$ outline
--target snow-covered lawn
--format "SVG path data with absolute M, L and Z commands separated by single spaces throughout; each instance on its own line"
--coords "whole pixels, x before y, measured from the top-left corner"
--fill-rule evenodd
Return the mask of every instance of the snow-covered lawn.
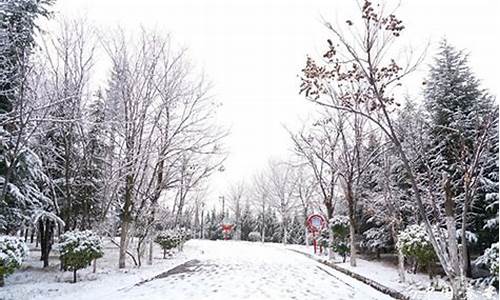
M 351 267 L 348 260 L 343 264 L 340 257 L 338 260 L 335 260 L 338 266 L 373 280 L 385 286 L 393 289 L 411 297 L 411 299 L 426 300 L 432 300 L 451 299 L 451 292 L 444 292 L 430 291 L 429 289 L 431 282 L 427 274 L 420 273 L 414 274 L 406 273 L 406 283 L 399 282 L 399 278 L 396 266 L 386 262 L 380 261 L 370 261 L 358 258 L 356 267 Z M 489 294 L 490 291 L 479 290 L 475 289 L 469 289 L 469 300 L 498 299 L 498 293 Z M 287 245 L 286 248 L 295 250 L 310 254 L 314 253 L 313 246 L 308 247 L 300 245 Z M 328 256 L 320 256 L 319 254 L 315 256 L 319 259 L 326 259 Z M 445 283 L 442 279 L 438 281 L 440 286 L 445 286 Z M 284 247 L 277 244 L 274 247 Z
M 191 247 L 189 243 L 185 246 L 184 252 L 177 254 L 173 259 L 162 259 L 162 252 L 156 244 L 153 265 L 144 265 L 140 268 L 135 268 L 131 259 L 127 257 L 127 268 L 122 270 L 117 269 L 118 259 L 118 248 L 109 241 L 104 242 L 104 257 L 98 260 L 96 274 L 92 273 L 92 267 L 78 271 L 78 280 L 76 284 L 70 283 L 72 279 L 72 273 L 59 271 L 59 260 L 55 251 L 51 252 L 50 267 L 44 270 L 40 259 L 40 250 L 34 248 L 34 244 L 30 246 L 29 258 L 23 264 L 22 268 L 6 279 L 5 287 L 0 288 L 0 300 L 57 299 L 100 299 L 111 291 L 124 287 L 129 286 L 146 279 L 186 261 L 188 256 L 194 255 L 193 251 L 198 251 L 198 247 Z
M 171 259 L 165 260 L 160 258 L 160 250 L 156 249 L 157 256 L 153 266 L 144 266 L 140 269 L 132 268 L 123 271 L 117 270 L 117 248 L 111 244 L 106 244 L 105 257 L 99 261 L 97 274 L 92 274 L 92 268 L 80 271 L 79 283 L 73 284 L 67 282 L 71 280 L 71 273 L 57 271 L 58 265 L 55 257 L 49 270 L 41 270 L 41 264 L 37 259 L 39 253 L 32 252 L 26 267 L 7 278 L 6 287 L 0 290 L 0 299 L 69 299 L 73 300 L 84 299 L 137 299 L 155 300 L 160 299 L 349 299 L 393 299 L 360 282 L 300 254 L 272 245 L 248 242 L 191 240 L 184 246 L 184 252 Z M 153 279 L 138 285 L 135 284 L 148 279 Z

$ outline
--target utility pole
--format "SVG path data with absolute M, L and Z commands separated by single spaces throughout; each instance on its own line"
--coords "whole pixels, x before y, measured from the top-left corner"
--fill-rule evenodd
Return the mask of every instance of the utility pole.
M 203 202 L 201 205 L 201 234 L 200 232 L 201 239 L 204 239 L 204 208 L 205 204 Z
M 222 216 L 224 219 L 225 215 L 225 197 L 223 196 L 219 196 L 219 200 L 220 198 L 222 202 Z

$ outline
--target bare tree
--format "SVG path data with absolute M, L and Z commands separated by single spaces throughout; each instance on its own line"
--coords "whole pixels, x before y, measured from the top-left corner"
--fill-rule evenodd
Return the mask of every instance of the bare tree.
M 402 144 L 401 139 L 394 127 L 394 118 L 392 112 L 399 103 L 396 99 L 395 91 L 404 77 L 412 72 L 421 61 L 422 57 L 409 62 L 402 68 L 393 57 L 394 43 L 405 27 L 393 13 L 386 13 L 384 4 L 376 7 L 370 2 L 365 0 L 360 8 L 360 18 L 346 21 L 347 34 L 338 26 L 334 27 L 326 21 L 325 25 L 333 35 L 335 41 L 328 40 L 329 48 L 325 55 L 326 63 L 323 67 L 309 57 L 303 72 L 301 91 L 312 101 L 324 106 L 352 113 L 368 119 L 379 128 L 393 145 L 401 160 L 411 183 L 415 200 L 428 235 L 443 268 L 450 280 L 453 292 L 453 299 L 466 299 L 466 288 L 460 265 L 458 247 L 455 236 L 456 224 L 452 206 L 448 205 L 446 216 L 447 237 L 434 230 L 428 218 L 414 169 Z
M 288 227 L 290 220 L 292 211 L 296 210 L 296 199 L 294 196 L 297 188 L 298 180 L 293 171 L 293 167 L 289 164 L 285 162 L 271 161 L 269 164 L 267 179 L 269 184 L 269 196 L 270 204 L 277 209 L 278 212 L 281 219 L 281 225 L 283 233 L 283 244 L 286 244 L 288 240 Z
M 246 191 L 246 187 L 244 182 L 240 181 L 230 186 L 227 194 L 226 199 L 228 199 L 228 207 L 230 208 L 234 215 L 235 234 L 234 239 L 241 240 L 241 212 L 243 208 L 243 202 L 245 197 Z
M 336 201 L 335 196 L 338 177 L 337 166 L 337 148 L 339 144 L 339 133 L 335 131 L 331 121 L 331 117 L 326 115 L 313 124 L 312 128 L 304 128 L 299 132 L 295 134 L 289 131 L 290 136 L 295 146 L 295 151 L 296 155 L 304 160 L 310 169 L 316 181 L 326 210 L 327 218 L 331 219 L 334 214 Z
M 297 177 L 297 187 L 295 192 L 295 196 L 300 204 L 303 219 L 304 223 L 304 238 L 307 246 L 309 243 L 309 232 L 307 226 L 307 219 L 310 213 L 318 206 L 315 202 L 315 197 L 317 196 L 317 192 L 318 187 L 317 182 L 314 176 L 309 172 L 309 168 L 307 164 L 302 163 L 297 166 L 294 166 L 294 171 Z
M 91 226 L 88 216 L 84 216 L 84 209 L 82 193 L 90 179 L 85 177 L 85 165 L 88 159 L 86 151 L 86 145 L 87 141 L 85 108 L 92 97 L 89 85 L 93 70 L 95 50 L 97 43 L 91 27 L 82 20 L 60 20 L 57 33 L 43 40 L 43 60 L 45 81 L 40 91 L 50 104 L 47 110 L 45 120 L 38 128 L 37 137 L 37 147 L 43 161 L 45 169 L 52 179 L 54 190 L 54 197 L 58 204 L 60 217 L 65 221 L 65 230 L 71 230 L 77 227 L 83 228 Z M 59 99 L 56 103 L 49 99 Z
M 151 229 L 156 221 L 155 215 L 160 197 L 170 190 L 176 195 L 172 213 L 174 217 L 173 226 L 178 224 L 190 192 L 221 166 L 225 156 L 220 143 L 226 133 L 215 124 L 214 117 L 217 106 L 207 94 L 209 86 L 205 84 L 202 77 L 193 76 L 192 72 L 184 58 L 184 51 L 176 52 L 172 50 L 170 40 L 156 33 L 143 30 L 138 41 L 128 41 L 121 31 L 105 46 L 113 65 L 113 70 L 108 97 L 116 102 L 115 129 L 114 140 L 116 156 L 121 162 L 116 167 L 117 179 L 124 191 L 119 204 L 121 208 L 120 267 L 125 267 L 125 256 L 128 246 L 128 237 L 132 229 L 140 230 L 137 250 L 140 265 L 141 249 L 143 242 L 149 239 L 151 248 L 152 233 Z
M 270 199 L 269 183 L 267 181 L 265 173 L 261 172 L 262 173 L 257 174 L 253 177 L 252 194 L 253 202 L 254 204 L 260 212 L 261 216 L 260 223 L 261 221 L 261 242 L 264 243 L 265 239 L 265 225 L 266 227 L 265 218 L 266 206 L 269 205 Z
M 337 186 L 339 175 L 337 167 L 337 160 L 340 134 L 336 131 L 330 115 L 327 112 L 321 119 L 315 122 L 311 128 L 303 128 L 299 133 L 294 134 L 289 131 L 292 141 L 294 142 L 296 155 L 303 159 L 310 169 L 315 179 L 324 208 L 325 206 L 327 219 L 330 220 L 334 215 L 338 197 Z M 329 246 L 329 257 L 333 259 L 333 252 Z M 329 232 L 331 244 L 333 241 L 333 233 Z

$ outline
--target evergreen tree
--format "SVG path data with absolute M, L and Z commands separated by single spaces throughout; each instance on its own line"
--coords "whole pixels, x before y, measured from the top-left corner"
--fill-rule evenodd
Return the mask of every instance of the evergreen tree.
M 107 141 L 107 127 L 105 109 L 105 102 L 101 92 L 98 92 L 94 100 L 89 107 L 89 114 L 88 118 L 90 122 L 90 126 L 85 141 L 85 157 L 81 185 L 79 192 L 79 196 L 81 204 L 80 212 L 81 216 L 81 229 L 90 229 L 102 214 L 103 207 L 102 206 L 104 198 L 104 187 L 107 174 L 105 172 L 107 165 L 106 157 L 108 148 Z
M 283 236 L 281 225 L 277 218 L 276 212 L 275 212 L 269 207 L 265 210 L 264 217 L 264 224 L 265 242 L 282 242 Z M 258 227 L 258 232 L 262 232 L 262 225 L 260 221 Z M 262 212 L 259 217 L 259 219 L 262 219 Z
M 465 236 L 474 237 L 478 229 L 474 224 L 474 212 L 473 207 L 482 211 L 486 210 L 485 190 L 478 189 L 484 181 L 485 174 L 482 170 L 486 162 L 497 158 L 492 156 L 487 150 L 490 135 L 498 135 L 497 130 L 490 130 L 498 117 L 498 111 L 491 96 L 481 88 L 479 80 L 475 77 L 467 63 L 467 55 L 449 45 L 446 41 L 442 41 L 439 52 L 434 61 L 424 90 L 425 104 L 428 113 L 430 126 L 430 167 L 435 175 L 434 181 L 441 182 L 437 177 L 447 173 L 450 180 L 449 196 L 456 202 L 454 209 L 461 217 L 456 219 L 465 232 L 461 232 L 461 243 L 466 245 L 471 241 Z M 462 249 L 463 265 L 467 275 L 471 276 L 469 246 L 466 250 Z M 479 157 L 479 163 L 474 162 Z
M 247 203 L 244 208 L 241 217 L 240 221 L 241 225 L 241 240 L 249 240 L 248 236 L 250 232 L 255 231 L 256 229 L 257 221 L 254 217 L 250 208 L 249 204 Z
M 305 240 L 304 231 L 305 230 L 304 221 L 296 215 L 294 215 L 290 222 L 288 224 L 288 238 L 287 243 L 294 244 L 305 244 Z
M 207 231 L 206 236 L 208 239 L 213 240 L 223 239 L 222 229 L 223 215 L 219 213 L 216 212 L 215 207 L 207 217 L 207 223 L 206 228 Z
M 43 193 L 47 187 L 47 178 L 43 172 L 39 157 L 29 148 L 29 142 L 26 137 L 26 118 L 23 114 L 26 110 L 26 99 L 27 69 L 30 63 L 29 58 L 35 43 L 35 32 L 38 28 L 36 21 L 39 17 L 46 17 L 50 16 L 49 6 L 53 4 L 54 0 L 5 0 L 0 5 L 0 197 L 0 232 L 11 232 L 19 228 L 22 223 L 26 223 L 36 210 L 45 209 L 53 210 L 52 201 Z

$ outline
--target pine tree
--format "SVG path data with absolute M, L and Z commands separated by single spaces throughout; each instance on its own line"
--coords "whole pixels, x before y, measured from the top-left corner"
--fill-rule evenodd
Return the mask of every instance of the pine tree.
M 0 194 L 0 232 L 11 232 L 19 228 L 22 223 L 27 224 L 34 211 L 42 209 L 53 209 L 50 199 L 45 196 L 44 192 L 47 188 L 47 178 L 43 172 L 39 158 L 29 146 L 25 131 L 27 124 L 20 122 L 24 117 L 20 108 L 26 109 L 26 96 L 27 69 L 30 62 L 29 57 L 35 45 L 35 33 L 38 28 L 36 21 L 39 17 L 49 17 L 50 13 L 48 9 L 54 0 L 9 0 L 0 2 Z
M 453 210 L 457 211 L 457 224 L 460 225 L 462 266 L 467 276 L 471 276 L 469 245 L 468 237 L 474 236 L 474 232 L 468 233 L 472 230 L 477 230 L 472 219 L 474 212 L 471 208 L 483 203 L 481 210 L 485 209 L 484 204 L 485 192 L 477 189 L 484 178 L 483 168 L 484 162 L 494 159 L 487 150 L 490 135 L 498 133 L 491 130 L 498 115 L 498 111 L 493 103 L 492 97 L 480 87 L 480 82 L 473 74 L 467 62 L 467 55 L 449 45 L 446 41 L 442 41 L 439 52 L 435 59 L 424 89 L 425 104 L 429 117 L 430 129 L 429 136 L 430 167 L 436 177 L 446 174 L 449 179 L 448 195 L 445 199 L 451 199 L 455 202 Z M 427 182 L 430 187 L 433 182 Z
M 301 218 L 296 215 L 294 215 L 290 222 L 288 224 L 288 238 L 287 243 L 294 244 L 305 244 L 305 240 L 304 231 L 305 229 L 304 222 Z
M 269 207 L 265 210 L 264 217 L 264 224 L 265 242 L 282 242 L 283 238 L 283 234 L 280 222 L 278 221 L 276 213 Z M 262 225 L 259 221 L 258 230 L 260 232 L 262 232 Z M 259 216 L 259 219 L 262 219 L 262 212 Z
M 94 100 L 89 107 L 89 117 L 90 125 L 85 142 L 85 159 L 83 167 L 83 173 L 81 177 L 81 187 L 78 194 L 81 202 L 81 206 L 80 211 L 81 215 L 81 229 L 90 229 L 101 216 L 103 211 L 104 189 L 104 183 L 106 179 L 106 173 L 107 163 L 106 158 L 108 146 L 107 139 L 107 127 L 105 109 L 105 102 L 101 92 L 98 92 Z
M 243 210 L 240 221 L 241 227 L 241 240 L 249 240 L 248 236 L 250 232 L 255 231 L 256 229 L 257 221 L 254 217 L 251 210 L 249 205 L 248 202 L 247 202 Z

